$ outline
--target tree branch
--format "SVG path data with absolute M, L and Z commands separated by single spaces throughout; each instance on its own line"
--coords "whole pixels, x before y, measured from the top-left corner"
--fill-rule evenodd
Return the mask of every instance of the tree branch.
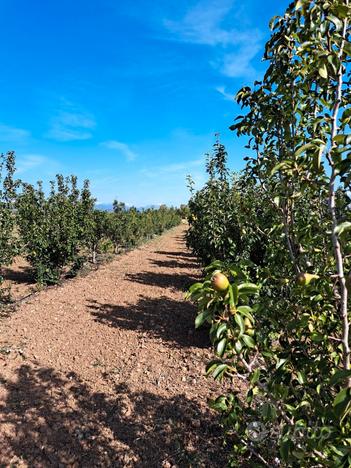
M 338 130 L 338 116 L 342 100 L 343 72 L 343 65 L 341 59 L 337 76 L 337 82 L 336 97 L 332 115 L 331 139 L 330 148 L 327 154 L 327 159 L 332 170 L 329 185 L 329 208 L 332 220 L 332 240 L 334 255 L 336 262 L 336 268 L 339 280 L 340 296 L 340 313 L 342 321 L 342 338 L 341 340 L 343 348 L 343 366 L 345 370 L 350 370 L 350 352 L 349 337 L 350 327 L 348 317 L 348 292 L 344 272 L 344 265 L 341 246 L 336 229 L 338 222 L 336 212 L 336 193 L 335 186 L 338 173 L 332 158 L 333 151 L 337 146 L 334 140 Z M 343 54 L 348 23 L 346 18 L 343 25 L 343 38 L 340 47 L 339 56 L 340 60 Z M 347 382 L 347 386 L 351 389 L 351 376 Z M 347 7 L 350 0 L 346 0 Z

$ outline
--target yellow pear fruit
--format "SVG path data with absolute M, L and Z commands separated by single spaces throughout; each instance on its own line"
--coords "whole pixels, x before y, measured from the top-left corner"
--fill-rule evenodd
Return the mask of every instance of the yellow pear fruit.
M 228 278 L 222 273 L 218 272 L 213 275 L 211 279 L 212 288 L 219 292 L 223 292 L 227 290 L 229 286 L 229 282 Z
M 319 276 L 318 275 L 304 272 L 302 272 L 297 275 L 297 283 L 302 286 L 305 286 L 309 285 L 312 280 L 319 278 Z

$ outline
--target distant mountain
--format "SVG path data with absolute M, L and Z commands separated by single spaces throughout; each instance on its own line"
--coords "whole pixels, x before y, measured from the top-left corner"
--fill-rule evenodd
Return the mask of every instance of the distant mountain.
M 109 211 L 107 212 L 113 211 L 113 205 L 110 203 L 98 203 L 95 205 L 96 209 L 104 211 Z M 137 210 L 140 211 L 148 209 L 157 209 L 162 205 L 148 205 L 141 207 L 137 207 Z M 129 205 L 126 205 L 127 209 L 129 208 Z
M 104 211 L 113 211 L 113 205 L 111 204 L 97 203 L 95 206 L 96 209 Z

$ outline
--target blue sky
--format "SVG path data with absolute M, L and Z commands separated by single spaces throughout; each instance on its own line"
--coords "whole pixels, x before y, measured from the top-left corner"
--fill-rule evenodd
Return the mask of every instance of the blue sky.
M 114 0 L 2 0 L 0 19 L 0 151 L 16 150 L 18 162 L 18 175 L 26 181 L 49 180 L 57 173 L 74 174 L 91 180 L 92 190 L 99 202 L 106 203 L 116 199 L 139 206 L 164 203 L 177 205 L 189 199 L 184 176 L 192 174 L 199 188 L 204 181 L 204 153 L 211 149 L 215 132 L 220 132 L 222 141 L 228 148 L 230 166 L 234 171 L 243 167 L 244 146 L 228 128 L 240 111 L 231 98 L 239 88 L 260 78 L 265 68 L 261 61 L 264 45 L 269 35 L 268 22 L 272 16 L 283 13 L 286 5 L 276 0 L 265 2 L 258 0 L 135 0 L 131 3 Z

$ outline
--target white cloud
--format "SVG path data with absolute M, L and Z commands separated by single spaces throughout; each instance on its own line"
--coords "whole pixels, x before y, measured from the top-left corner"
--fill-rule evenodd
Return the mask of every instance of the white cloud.
M 20 140 L 24 140 L 30 137 L 30 132 L 26 130 L 2 124 L 0 124 L 0 141 L 5 142 L 16 142 Z
M 187 171 L 189 168 L 201 166 L 205 163 L 204 162 L 203 158 L 199 159 L 198 159 L 181 163 L 175 163 L 167 165 L 161 167 L 161 169 L 163 173 L 175 173 Z
M 64 125 L 72 127 L 77 127 L 86 128 L 90 129 L 95 127 L 95 121 L 90 115 L 82 113 L 62 112 L 60 116 L 60 122 Z
M 46 136 L 52 139 L 65 142 L 67 141 L 84 140 L 90 139 L 93 136 L 91 131 L 97 125 L 94 119 L 90 114 L 83 112 L 78 112 L 74 111 L 59 111 L 57 115 L 52 120 L 50 129 Z
M 111 140 L 100 143 L 105 147 L 109 149 L 118 151 L 120 153 L 129 161 L 136 159 L 137 155 L 126 143 L 121 142 L 114 140 Z
M 17 156 L 17 163 L 16 161 L 17 171 L 16 169 L 17 174 L 22 174 L 33 170 L 39 168 L 45 168 L 45 173 L 50 172 L 58 169 L 58 165 L 57 162 L 42 155 L 36 154 L 26 154 L 21 156 Z
M 215 88 L 217 92 L 221 94 L 224 98 L 226 100 L 233 102 L 234 100 L 234 94 L 230 94 L 226 89 L 225 86 L 218 86 Z
M 149 169 L 143 169 L 139 172 L 143 175 L 151 178 L 156 177 L 160 177 L 167 174 L 184 175 L 188 173 L 190 168 L 199 167 L 204 165 L 204 158 L 178 163 L 172 163 L 167 165 L 159 166 Z
M 201 44 L 212 45 L 212 46 L 220 44 L 225 45 L 232 41 L 231 32 L 221 27 L 221 24 L 233 6 L 233 0 L 208 0 L 201 1 L 186 13 L 182 21 L 176 21 L 166 20 L 165 25 L 169 31 L 177 35 L 180 40 Z
M 251 38 L 253 39 L 247 44 L 242 45 L 236 52 L 229 53 L 224 55 L 221 65 L 221 70 L 223 74 L 229 77 L 234 78 L 243 76 L 252 78 L 255 76 L 256 72 L 251 62 L 252 60 L 257 54 L 261 50 L 261 46 L 258 39 Z
M 263 37 L 262 33 L 258 29 L 252 28 L 248 29 L 232 28 L 228 26 L 228 20 L 232 15 L 232 11 L 234 4 L 234 0 L 202 0 L 186 13 L 182 20 L 178 21 L 165 20 L 164 24 L 168 31 L 172 34 L 175 39 L 185 42 L 210 46 L 216 49 L 217 60 L 210 63 L 224 75 L 230 77 L 251 77 L 255 74 L 255 70 L 252 64 L 252 60 L 262 48 L 261 42 Z M 233 19 L 233 23 L 238 23 L 238 20 Z

